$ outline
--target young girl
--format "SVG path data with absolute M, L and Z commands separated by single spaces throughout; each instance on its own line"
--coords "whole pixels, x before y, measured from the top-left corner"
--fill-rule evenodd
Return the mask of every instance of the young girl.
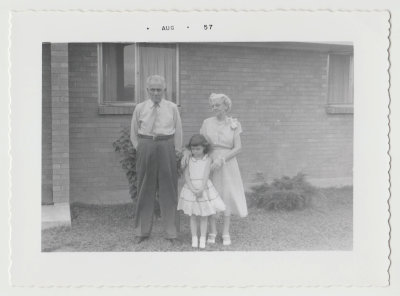
M 191 156 L 184 172 L 185 180 L 185 184 L 182 189 L 178 204 L 178 210 L 182 210 L 185 214 L 190 216 L 190 225 L 192 237 L 192 247 L 205 248 L 206 241 L 207 223 L 208 217 L 215 214 L 220 211 L 224 211 L 225 207 L 224 203 L 209 179 L 211 160 L 208 155 L 210 146 L 205 137 L 199 134 L 195 134 L 190 140 L 187 146 L 191 153 Z M 197 224 L 198 216 L 200 219 L 200 240 L 198 240 L 197 231 Z

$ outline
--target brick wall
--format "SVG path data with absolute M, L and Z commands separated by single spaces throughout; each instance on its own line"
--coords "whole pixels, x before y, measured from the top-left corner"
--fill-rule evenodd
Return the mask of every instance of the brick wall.
M 233 102 L 232 115 L 240 120 L 244 131 L 242 135 L 243 151 L 239 157 L 239 162 L 245 182 L 253 182 L 257 172 L 263 173 L 269 179 L 304 171 L 311 179 L 332 180 L 332 184 L 338 184 L 342 178 L 352 178 L 353 115 L 326 114 L 325 109 L 327 98 L 326 54 L 318 52 L 256 48 L 218 46 L 212 45 L 186 44 L 180 46 L 180 97 L 185 143 L 193 133 L 197 133 L 204 119 L 212 115 L 208 106 L 208 97 L 211 92 L 222 92 L 230 96 Z M 98 113 L 97 44 L 69 44 L 69 82 L 70 190 L 71 202 L 108 203 L 129 201 L 126 178 L 120 166 L 118 155 L 113 151 L 112 143 L 118 136 L 121 129 L 130 124 L 131 115 L 102 115 Z
M 52 163 L 52 121 L 51 106 L 52 108 L 51 99 L 51 51 L 50 44 L 43 44 L 42 47 L 42 204 L 53 204 L 53 195 L 52 180 L 53 176 Z
M 51 150 L 53 178 L 52 182 L 53 186 L 53 201 L 56 203 L 68 203 L 70 196 L 70 163 L 69 144 L 70 140 L 69 133 L 69 87 L 68 78 L 69 74 L 68 59 L 68 43 L 53 43 L 51 46 L 51 118 L 51 134 L 52 146 Z
M 267 179 L 288 175 L 293 175 L 300 171 L 306 173 L 310 179 L 318 179 L 322 185 L 324 180 L 331 180 L 333 185 L 352 178 L 352 161 L 353 115 L 326 114 L 325 107 L 327 100 L 327 54 L 318 52 L 242 47 L 189 44 L 180 46 L 180 70 L 181 76 L 180 85 L 183 125 L 185 129 L 185 141 L 194 133 L 198 131 L 203 119 L 212 115 L 208 106 L 208 95 L 213 92 L 227 94 L 233 101 L 232 115 L 238 118 L 243 128 L 242 140 L 243 150 L 239 158 L 239 163 L 243 177 L 246 182 L 253 182 L 257 172 L 263 173 Z
M 69 44 L 69 54 L 70 118 L 70 143 L 71 167 L 70 171 L 71 177 L 71 202 L 102 203 L 129 201 L 127 180 L 120 165 L 118 157 L 111 143 L 118 138 L 120 130 L 125 126 L 129 127 L 131 116 L 109 115 L 98 115 L 97 48 L 97 44 Z

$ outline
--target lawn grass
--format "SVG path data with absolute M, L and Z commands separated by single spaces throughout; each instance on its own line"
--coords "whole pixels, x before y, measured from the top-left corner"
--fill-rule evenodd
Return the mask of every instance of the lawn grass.
M 352 250 L 353 220 L 352 187 L 322 189 L 324 200 L 316 202 L 313 207 L 304 210 L 286 211 L 269 211 L 262 209 L 250 208 L 248 217 L 244 218 L 232 217 L 231 230 L 232 245 L 227 247 L 222 245 L 220 238 L 215 245 L 207 245 L 206 251 L 300 251 L 323 250 Z M 99 206 L 95 205 L 74 204 L 71 206 L 72 228 L 61 227 L 42 230 L 42 252 L 95 252 L 170 251 L 199 251 L 191 247 L 191 237 L 189 227 L 189 220 L 187 216 L 181 215 L 181 228 L 178 242 L 174 245 L 162 238 L 162 228 L 161 221 L 156 219 L 153 226 L 153 231 L 150 239 L 139 244 L 134 244 L 133 227 L 133 204 Z

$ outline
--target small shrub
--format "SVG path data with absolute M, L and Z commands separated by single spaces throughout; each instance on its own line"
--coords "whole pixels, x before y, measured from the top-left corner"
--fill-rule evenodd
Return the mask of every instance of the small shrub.
M 122 168 L 124 171 L 129 183 L 129 193 L 133 201 L 136 197 L 137 193 L 137 185 L 136 162 L 136 151 L 133 146 L 130 139 L 130 128 L 125 128 L 120 132 L 120 136 L 114 143 L 113 141 L 113 146 L 115 150 L 120 156 L 120 161 Z
M 310 206 L 313 198 L 318 194 L 318 189 L 310 184 L 305 179 L 305 174 L 299 173 L 293 177 L 285 176 L 279 179 L 275 179 L 270 185 L 265 181 L 258 185 L 251 187 L 252 191 L 249 195 L 249 204 L 258 208 L 263 208 L 269 210 L 288 210 L 303 209 Z

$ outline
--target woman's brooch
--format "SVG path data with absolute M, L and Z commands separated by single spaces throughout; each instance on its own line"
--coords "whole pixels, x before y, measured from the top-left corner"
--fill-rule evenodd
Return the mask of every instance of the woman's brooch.
M 238 120 L 235 118 L 230 118 L 230 126 L 234 131 L 238 126 Z

